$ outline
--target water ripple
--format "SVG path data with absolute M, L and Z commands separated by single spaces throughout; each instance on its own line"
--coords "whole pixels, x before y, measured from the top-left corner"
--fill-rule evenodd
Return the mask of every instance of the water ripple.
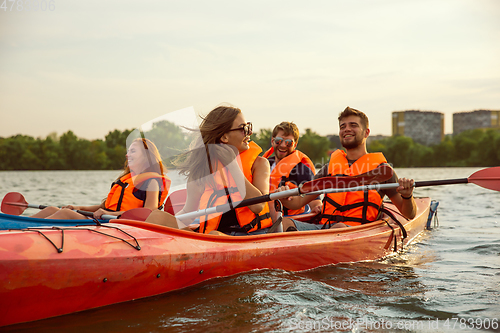
M 469 251 L 474 252 L 478 254 L 485 255 L 495 255 L 500 256 L 500 244 L 482 244 L 484 245 L 480 245 L 469 248 L 466 250 Z

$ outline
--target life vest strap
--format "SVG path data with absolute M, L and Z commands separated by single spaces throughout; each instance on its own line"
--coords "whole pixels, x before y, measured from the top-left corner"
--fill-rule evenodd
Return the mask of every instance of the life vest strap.
M 331 215 L 325 214 L 321 217 L 329 220 L 324 224 L 332 224 L 340 222 L 357 222 L 362 224 L 367 223 L 372 221 L 366 221 L 362 219 L 364 218 L 351 217 L 339 215 Z M 330 223 L 333 222 L 335 223 Z
M 238 188 L 236 187 L 223 187 L 225 188 L 217 189 L 213 190 L 213 194 L 211 195 L 216 195 L 218 199 L 219 196 L 220 197 L 225 196 L 229 194 L 238 193 Z
M 404 244 L 404 240 L 408 237 L 407 232 L 403 225 L 399 221 L 394 215 L 391 211 L 384 207 L 382 207 L 380 211 L 388 215 L 398 226 L 401 229 L 402 233 L 402 247 Z M 401 214 L 407 221 L 409 219 L 407 218 Z
M 130 184 L 122 182 L 120 179 L 113 183 L 121 187 L 122 188 L 121 191 L 117 205 L 116 212 L 120 211 L 122 203 L 124 196 L 125 190 L 128 186 Z
M 290 177 L 282 176 L 278 185 L 279 187 L 287 185 L 285 184 L 290 181 Z
M 232 200 L 231 199 L 230 194 L 234 193 L 238 193 L 238 188 L 236 187 L 225 187 L 221 189 L 213 189 L 207 203 L 207 207 L 211 207 L 214 206 L 218 198 L 226 196 L 231 210 L 234 209 Z M 204 223 L 203 229 L 203 233 L 205 233 L 208 226 L 208 223 Z M 209 219 L 209 214 L 205 215 L 205 220 L 208 221 Z
M 212 207 L 215 203 L 218 198 L 226 196 L 229 204 L 232 210 L 232 205 L 232 201 L 230 195 L 234 193 L 238 193 L 238 188 L 234 187 L 229 188 L 225 187 L 224 188 L 217 190 L 213 190 L 208 200 L 208 207 Z
M 325 195 L 325 201 L 329 203 L 335 207 L 334 211 L 343 212 L 357 208 L 362 207 L 362 218 L 330 214 L 325 214 L 323 210 L 322 218 L 326 218 L 328 220 L 325 224 L 323 228 L 326 228 L 326 224 L 331 225 L 333 220 L 335 223 L 342 222 L 354 222 L 364 224 L 371 222 L 367 219 L 367 215 L 368 207 L 373 207 L 379 211 L 381 210 L 381 206 L 369 201 L 368 200 L 368 190 L 364 190 L 364 201 L 347 205 L 341 205 L 329 197 Z
M 241 227 L 233 226 L 229 228 L 233 231 L 238 231 L 247 233 L 257 225 L 259 230 L 260 228 L 261 230 L 261 221 L 267 219 L 271 217 L 269 212 L 262 215 L 258 216 L 257 216 L 249 223 Z
M 324 200 L 332 205 L 336 208 L 335 210 L 339 212 L 343 212 L 354 209 L 355 208 L 362 207 L 366 207 L 370 206 L 375 208 L 378 210 L 382 207 L 372 202 L 367 202 L 366 198 L 365 197 L 365 201 L 347 205 L 341 205 L 329 197 L 325 196 Z M 366 213 L 364 215 L 366 218 Z
M 367 210 L 370 203 L 369 201 L 368 190 L 365 189 L 364 192 L 364 203 L 368 203 L 366 204 L 364 204 L 362 210 L 362 219 L 366 221 L 367 221 Z M 377 210 L 378 211 L 380 210 L 380 206 L 376 205 L 374 205 L 378 207 Z
M 392 251 L 397 252 L 397 239 L 394 227 L 387 221 L 389 220 L 384 220 L 386 223 L 392 230 L 394 241 L 394 250 Z

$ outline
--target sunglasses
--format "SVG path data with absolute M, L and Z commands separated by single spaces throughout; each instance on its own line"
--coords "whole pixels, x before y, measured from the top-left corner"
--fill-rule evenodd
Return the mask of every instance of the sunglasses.
M 294 141 L 295 140 L 289 139 L 284 140 L 282 137 L 275 137 L 274 139 L 274 143 L 279 146 L 284 141 L 286 146 L 289 147 L 291 147 L 293 145 Z
M 239 127 L 234 129 L 230 129 L 228 132 L 232 131 L 243 130 L 244 135 L 247 136 L 251 135 L 253 133 L 252 128 L 252 124 L 251 122 L 247 122 L 243 127 Z

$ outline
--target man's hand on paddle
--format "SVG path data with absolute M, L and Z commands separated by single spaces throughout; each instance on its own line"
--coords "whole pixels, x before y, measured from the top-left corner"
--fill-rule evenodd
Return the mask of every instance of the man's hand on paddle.
M 299 196 L 291 196 L 281 199 L 280 199 L 282 203 L 286 208 L 295 210 L 299 209 L 307 204 L 316 198 L 315 196 L 307 196 L 307 195 L 303 197 Z M 290 188 L 286 185 L 280 187 L 273 192 L 275 193 L 290 190 Z
M 311 214 L 317 215 L 322 213 L 322 207 L 323 209 L 322 201 L 319 199 L 317 199 L 310 202 L 309 205 L 311 209 Z
M 414 182 L 414 180 L 412 179 L 403 178 L 399 178 L 398 181 L 400 185 L 397 189 L 401 196 L 406 197 L 411 197 L 413 192 L 414 186 L 413 188 Z

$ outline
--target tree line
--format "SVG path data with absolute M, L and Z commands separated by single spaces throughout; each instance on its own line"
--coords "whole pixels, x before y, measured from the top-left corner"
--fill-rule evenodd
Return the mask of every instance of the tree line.
M 480 129 L 465 131 L 453 137 L 448 136 L 439 144 L 431 146 L 425 146 L 414 142 L 411 138 L 403 136 L 396 136 L 373 142 L 369 145 L 368 149 L 373 152 L 379 151 L 384 153 L 388 161 L 396 167 L 483 167 L 496 166 L 500 165 L 500 131 L 493 129 L 484 130 Z
M 495 129 L 476 129 L 463 132 L 455 136 L 447 136 L 439 145 L 427 146 L 414 142 L 411 138 L 403 136 L 394 136 L 379 140 L 373 140 L 367 146 L 368 152 L 382 152 L 390 163 L 395 167 L 455 167 L 496 166 L 500 165 L 500 131 Z M 323 137 L 307 128 L 305 133 L 301 135 L 297 149 L 308 155 L 318 168 L 329 161 L 328 153 L 336 149 L 342 149 L 339 137 L 335 135 Z M 253 139 L 265 150 L 270 147 L 271 135 L 272 131 L 268 129 L 261 129 L 258 133 L 253 135 Z
M 0 137 L 0 170 L 117 170 L 123 168 L 125 160 L 127 136 L 134 134 L 132 130 L 116 130 L 108 132 L 104 140 L 89 140 L 78 138 L 71 130 L 58 137 L 54 132 L 44 139 L 21 135 L 4 138 Z M 394 167 L 412 167 L 493 166 L 500 165 L 500 131 L 492 129 L 486 130 L 477 129 L 464 132 L 454 137 L 447 136 L 439 145 L 427 146 L 416 143 L 409 137 L 397 136 L 371 142 L 368 146 L 369 152 L 382 152 Z M 168 168 L 173 168 L 171 161 L 179 153 L 188 147 L 191 140 L 190 135 L 168 121 L 161 121 L 154 124 L 150 130 L 141 134 L 150 139 L 156 144 Z M 320 166 L 328 161 L 328 152 L 341 148 L 338 136 L 321 136 L 310 129 L 306 129 L 299 139 L 298 149 L 307 154 L 316 165 Z M 271 129 L 262 129 L 252 135 L 252 139 L 266 151 L 271 145 Z
M 104 140 L 89 140 L 78 138 L 71 130 L 58 137 L 56 133 L 51 133 L 45 138 L 35 138 L 24 135 L 17 135 L 6 138 L 0 137 L 0 170 L 118 170 L 123 168 L 125 164 L 126 147 L 128 138 L 130 144 L 135 137 L 145 137 L 154 142 L 167 165 L 171 167 L 171 158 L 187 147 L 191 138 L 174 124 L 164 120 L 154 123 L 151 130 L 141 133 L 137 130 L 111 131 L 106 135 Z

